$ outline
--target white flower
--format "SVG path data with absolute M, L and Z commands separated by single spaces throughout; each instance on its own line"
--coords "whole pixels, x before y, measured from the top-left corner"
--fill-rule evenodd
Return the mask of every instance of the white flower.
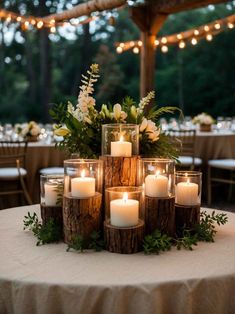
M 151 131 L 155 130 L 156 127 L 155 123 L 151 120 L 147 120 L 147 123 L 146 132 L 153 132 Z
M 121 121 L 124 122 L 127 116 L 127 113 L 123 111 L 121 111 Z
M 121 117 L 121 113 L 122 109 L 121 105 L 117 103 L 117 105 L 116 103 L 113 107 L 113 114 L 115 115 L 113 115 L 115 120 L 119 120 Z
M 195 124 L 199 123 L 200 124 L 205 124 L 210 125 L 214 123 L 214 121 L 212 117 L 208 114 L 203 112 L 204 113 L 202 113 L 198 115 L 193 118 L 193 123 Z
M 148 122 L 146 118 L 145 117 L 142 121 L 142 122 L 139 129 L 140 131 L 141 132 L 142 132 L 146 129 Z

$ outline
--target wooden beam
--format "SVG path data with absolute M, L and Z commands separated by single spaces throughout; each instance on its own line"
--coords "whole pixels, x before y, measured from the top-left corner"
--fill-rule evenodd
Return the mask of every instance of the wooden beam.
M 187 10 L 195 9 L 201 7 L 207 6 L 211 4 L 217 4 L 221 3 L 228 2 L 228 0 L 167 0 L 169 1 L 163 0 L 150 0 L 149 3 L 154 4 L 156 10 L 160 13 L 165 14 L 169 14 L 176 13 Z
M 154 90 L 154 83 L 155 61 L 155 51 L 156 47 L 154 43 L 157 34 L 161 28 L 167 17 L 167 15 L 163 14 L 159 14 L 155 9 L 154 5 L 148 5 L 142 6 L 134 7 L 130 9 L 130 14 L 133 21 L 134 21 L 141 31 L 141 39 L 142 43 L 140 63 L 140 96 L 142 97 L 146 96 L 148 92 Z

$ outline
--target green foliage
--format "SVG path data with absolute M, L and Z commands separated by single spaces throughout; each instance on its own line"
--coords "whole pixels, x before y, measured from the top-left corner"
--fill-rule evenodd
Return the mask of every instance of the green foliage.
M 61 230 L 60 228 L 51 217 L 48 222 L 42 225 L 42 224 L 39 220 L 37 215 L 35 212 L 31 215 L 29 211 L 28 214 L 25 216 L 23 221 L 24 225 L 24 230 L 28 230 L 32 231 L 34 235 L 37 239 L 38 240 L 36 244 L 37 246 L 49 243 L 57 242 L 60 240 L 61 234 Z
M 99 232 L 93 231 L 90 235 L 88 240 L 86 242 L 82 235 L 77 234 L 79 235 L 74 236 L 70 244 L 68 245 L 67 250 L 68 251 L 70 251 L 72 249 L 76 251 L 82 252 L 86 249 L 91 249 L 97 252 L 103 250 L 105 246 L 105 243 L 101 236 Z
M 150 235 L 145 236 L 143 244 L 144 253 L 148 255 L 151 254 L 159 254 L 161 250 L 162 251 L 166 251 L 171 249 L 172 243 L 171 245 L 172 238 L 168 237 L 166 234 L 162 234 L 159 230 L 156 230 Z
M 200 224 L 197 224 L 193 230 L 189 230 L 187 229 L 183 230 L 183 237 L 176 237 L 172 238 L 167 236 L 166 234 L 162 234 L 159 230 L 154 230 L 153 234 L 145 236 L 143 244 L 144 253 L 149 255 L 150 254 L 158 254 L 162 251 L 170 250 L 172 245 L 175 245 L 178 250 L 182 248 L 189 250 L 193 250 L 193 246 L 196 246 L 198 242 L 202 241 L 207 242 L 214 242 L 214 238 L 217 231 L 215 229 L 215 223 L 219 226 L 227 223 L 228 219 L 227 215 L 223 213 L 221 214 L 217 214 L 213 211 L 211 215 L 203 211 L 200 215 L 201 217 Z

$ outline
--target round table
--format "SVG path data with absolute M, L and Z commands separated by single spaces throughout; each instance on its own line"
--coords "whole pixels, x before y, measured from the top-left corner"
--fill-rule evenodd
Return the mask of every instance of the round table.
M 130 255 L 123 255 L 106 252 L 66 252 L 66 245 L 62 243 L 36 247 L 36 240 L 30 231 L 23 231 L 23 216 L 28 212 L 39 212 L 39 205 L 30 206 L 14 208 L 0 211 L 0 313 L 35 314 L 71 314 L 75 313 L 86 314 L 114 314 L 120 313 L 127 314 L 179 313 L 218 314 L 235 313 L 235 214 L 228 213 L 229 222 L 225 226 L 221 226 L 217 234 L 215 243 L 200 243 L 192 252 L 183 250 L 178 251 L 174 248 L 168 252 L 152 256 L 146 256 L 142 253 Z

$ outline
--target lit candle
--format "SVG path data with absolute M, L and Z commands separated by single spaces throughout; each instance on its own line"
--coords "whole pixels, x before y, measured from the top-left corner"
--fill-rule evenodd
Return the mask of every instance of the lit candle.
M 139 202 L 138 200 L 128 199 L 128 194 L 125 192 L 122 199 L 117 199 L 110 202 L 110 219 L 111 225 L 119 227 L 129 227 L 134 226 L 138 224 L 139 214 Z
M 91 197 L 95 195 L 95 178 L 89 177 L 85 177 L 85 170 L 82 170 L 81 175 L 81 177 L 78 177 L 71 179 L 71 195 L 74 197 L 82 198 L 86 198 Z
M 150 175 L 146 176 L 145 181 L 145 193 L 147 196 L 154 197 L 167 197 L 168 195 L 168 179 L 166 176 L 162 175 L 161 176 L 159 171 L 157 171 L 155 175 Z
M 56 206 L 57 204 L 59 190 L 58 189 L 58 185 L 53 183 L 46 183 L 44 184 L 45 196 L 45 205 L 48 206 Z
M 195 205 L 196 205 L 199 203 L 198 199 L 198 184 L 190 182 L 188 178 L 187 181 L 188 182 L 181 182 L 176 185 L 176 203 L 180 205 L 190 206 Z
M 119 141 L 111 142 L 111 156 L 116 157 L 131 157 L 132 155 L 132 143 L 127 141 L 125 141 L 123 140 L 123 136 L 121 136 Z

